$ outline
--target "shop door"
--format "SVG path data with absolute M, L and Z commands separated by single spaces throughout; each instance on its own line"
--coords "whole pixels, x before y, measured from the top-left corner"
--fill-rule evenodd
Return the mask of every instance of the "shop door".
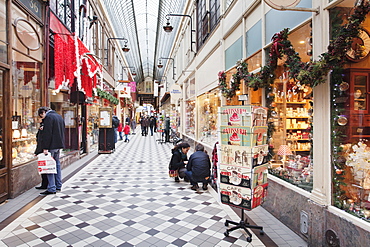
M 8 173 L 9 175 L 8 167 L 5 165 L 6 163 L 4 159 L 4 145 L 3 147 L 4 139 L 4 128 L 5 124 L 3 115 L 4 109 L 3 100 L 4 100 L 3 96 L 5 77 L 6 79 L 6 71 L 0 68 L 0 203 L 4 201 L 8 198 L 8 190 L 9 186 L 8 181 Z

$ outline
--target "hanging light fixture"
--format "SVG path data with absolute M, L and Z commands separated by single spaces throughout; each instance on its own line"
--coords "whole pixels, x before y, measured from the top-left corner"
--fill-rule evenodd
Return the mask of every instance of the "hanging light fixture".
M 167 21 L 166 26 L 163 26 L 164 31 L 169 33 L 170 32 L 174 29 L 173 28 L 170 24 L 169 20 L 170 16 L 186 17 L 190 18 L 190 45 L 191 51 L 196 53 L 197 52 L 193 50 L 193 44 L 197 43 L 194 41 L 193 40 L 193 33 L 196 33 L 196 30 L 193 30 L 193 28 L 192 17 L 190 15 L 178 14 L 167 14 L 166 17 Z
M 159 60 L 159 64 L 156 66 L 159 68 L 163 68 L 163 63 L 162 65 L 161 60 Z
M 127 43 L 129 41 L 125 40 L 124 43 L 125 41 L 124 47 L 122 49 L 123 52 L 129 52 L 130 50 L 130 48 L 128 48 Z
M 172 32 L 173 28 L 170 24 L 169 19 L 169 17 L 166 18 L 167 20 L 166 26 L 163 26 L 164 31 L 169 33 Z

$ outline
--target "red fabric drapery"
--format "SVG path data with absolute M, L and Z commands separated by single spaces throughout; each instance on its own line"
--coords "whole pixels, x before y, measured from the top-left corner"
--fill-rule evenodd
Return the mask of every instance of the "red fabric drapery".
M 90 52 L 79 38 L 69 35 L 65 35 L 55 34 L 55 89 L 60 90 L 64 86 L 71 87 L 76 77 L 77 81 L 77 85 L 79 90 L 85 93 L 87 97 L 92 97 L 92 90 L 96 87 L 97 81 L 97 73 L 101 74 L 101 66 L 90 53 Z
M 73 83 L 75 78 L 74 73 L 76 69 L 75 42 L 73 37 L 69 35 L 64 35 L 54 34 L 55 44 L 54 50 L 55 54 L 55 90 L 59 90 L 63 87 L 71 87 Z

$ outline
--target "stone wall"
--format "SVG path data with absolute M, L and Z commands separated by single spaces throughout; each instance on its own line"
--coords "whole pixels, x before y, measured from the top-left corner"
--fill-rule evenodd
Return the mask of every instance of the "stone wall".
M 262 206 L 284 224 L 308 242 L 308 246 L 342 246 L 370 246 L 370 236 L 369 231 L 357 226 L 347 219 L 342 216 L 329 212 L 327 207 L 316 203 L 299 193 L 276 182 L 269 179 L 268 195 L 266 200 Z M 300 226 L 300 214 L 302 210 L 308 214 L 308 233 L 306 234 L 301 233 Z M 332 244 L 328 244 L 325 237 L 328 231 L 333 234 Z
M 12 169 L 11 174 L 11 189 L 10 198 L 14 198 L 35 186 L 41 182 L 41 177 L 37 171 L 37 160 L 25 164 L 17 166 Z M 63 169 L 71 164 L 76 161 L 80 159 L 80 155 L 78 151 L 74 151 L 67 154 L 60 158 L 61 164 L 61 168 Z

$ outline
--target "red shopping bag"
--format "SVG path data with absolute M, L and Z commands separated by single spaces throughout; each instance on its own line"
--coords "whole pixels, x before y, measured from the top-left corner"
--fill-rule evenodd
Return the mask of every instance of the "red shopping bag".
M 41 153 L 37 155 L 38 157 L 38 170 L 39 174 L 55 174 L 57 173 L 56 168 L 56 162 L 52 156 L 51 157 L 51 153 L 49 153 L 45 155 L 44 153 Z

